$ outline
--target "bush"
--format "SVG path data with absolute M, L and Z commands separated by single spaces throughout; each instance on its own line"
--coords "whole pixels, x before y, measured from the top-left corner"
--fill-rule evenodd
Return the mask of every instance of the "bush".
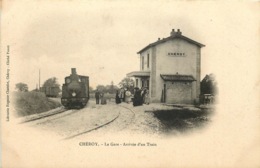
M 20 117 L 33 114 L 40 113 L 53 109 L 60 106 L 61 104 L 57 102 L 47 98 L 44 93 L 31 91 L 33 92 L 15 92 L 14 95 L 14 102 L 16 114 L 19 118 Z

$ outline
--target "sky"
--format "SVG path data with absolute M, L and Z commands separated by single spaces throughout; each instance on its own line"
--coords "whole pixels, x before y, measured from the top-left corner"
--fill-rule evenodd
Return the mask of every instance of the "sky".
M 206 45 L 201 52 L 202 65 L 201 70 L 201 79 L 207 74 L 214 73 L 222 77 L 229 75 L 222 70 L 231 66 L 230 62 L 222 66 L 224 60 L 231 56 L 239 62 L 241 58 L 235 56 L 241 54 L 239 48 L 244 47 L 244 41 L 252 39 L 247 36 L 248 31 L 255 32 L 255 23 L 247 21 L 254 18 L 256 13 L 249 11 L 254 5 L 239 3 L 235 6 L 231 3 L 220 2 L 192 1 L 127 1 L 123 2 L 117 1 L 64 1 L 16 1 L 4 2 L 4 10 L 3 17 L 5 44 L 10 46 L 11 68 L 11 80 L 13 84 L 20 82 L 28 84 L 30 90 L 34 89 L 38 83 L 39 75 L 39 68 L 41 71 L 41 84 L 50 77 L 57 77 L 60 84 L 64 83 L 64 77 L 69 75 L 72 68 L 76 68 L 78 74 L 85 75 L 90 77 L 90 86 L 95 87 L 99 84 L 108 85 L 112 81 L 117 85 L 129 72 L 139 70 L 139 57 L 137 52 L 150 43 L 154 42 L 159 38 L 168 37 L 172 29 L 180 29 L 183 35 L 201 43 Z M 250 48 L 255 46 L 249 46 L 248 51 L 242 50 L 250 53 Z M 246 22 L 249 24 L 240 24 Z

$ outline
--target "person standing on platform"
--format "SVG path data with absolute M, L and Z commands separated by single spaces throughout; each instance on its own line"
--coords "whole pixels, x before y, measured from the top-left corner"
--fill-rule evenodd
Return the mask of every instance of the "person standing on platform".
M 131 101 L 131 93 L 128 88 L 125 93 L 125 102 L 128 103 Z
M 121 102 L 119 95 L 119 91 L 117 89 L 116 94 L 116 96 L 115 101 L 116 99 L 116 104 L 122 103 Z
M 119 96 L 122 103 L 123 101 L 124 103 L 124 98 L 125 92 L 124 88 L 122 87 L 120 90 Z
M 143 104 L 143 100 L 141 94 L 141 90 L 138 88 L 135 89 L 135 90 L 133 102 L 133 106 L 141 106 Z
M 103 105 L 107 104 L 105 96 L 105 93 L 103 92 L 102 91 L 100 95 L 101 105 Z
M 141 95 L 142 99 L 142 103 L 145 103 L 145 95 L 147 94 L 147 90 L 144 86 L 144 88 L 142 88 Z
M 150 103 L 149 96 L 149 90 L 147 88 L 146 93 L 144 96 L 144 104 L 150 105 L 148 104 Z
M 100 94 L 99 90 L 97 89 L 95 93 L 96 103 L 97 104 L 99 104 Z

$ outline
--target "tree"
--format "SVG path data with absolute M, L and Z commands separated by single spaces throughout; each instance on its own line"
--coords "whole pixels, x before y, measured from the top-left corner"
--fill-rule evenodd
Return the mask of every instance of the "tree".
M 53 77 L 48 79 L 44 82 L 44 83 L 42 87 L 58 87 L 59 88 L 59 92 L 60 90 L 61 92 L 60 85 L 57 80 L 59 80 L 55 77 Z
M 118 86 L 114 85 L 114 89 L 113 92 L 116 93 L 116 91 L 120 88 Z
M 112 80 L 111 83 L 109 90 L 109 93 L 114 93 L 114 82 Z
M 130 89 L 134 88 L 134 80 L 133 79 L 129 77 L 125 77 L 124 80 L 123 78 L 119 84 L 121 87 L 128 88 Z
M 43 87 L 60 87 L 60 84 L 56 81 L 59 80 L 55 77 L 53 77 L 48 79 L 44 82 Z
M 103 92 L 106 93 L 110 93 L 111 94 L 116 93 L 116 90 L 118 90 L 118 87 L 113 85 L 111 88 L 111 85 L 99 85 L 95 88 L 98 89 L 98 90 Z
M 98 89 L 100 91 L 106 92 L 106 87 L 103 85 L 99 85 L 95 88 Z
M 218 90 L 217 83 L 215 77 L 215 75 L 213 74 L 208 74 L 210 75 L 206 75 L 201 82 L 201 94 L 211 94 L 215 95 L 218 94 Z
M 20 83 L 22 82 L 18 83 L 17 83 L 15 87 L 18 91 L 23 92 L 27 92 L 28 90 L 28 85 L 24 83 Z
M 109 89 L 108 90 L 109 94 L 110 92 L 111 94 L 116 93 L 116 92 L 119 88 L 115 85 L 114 84 L 114 83 L 115 82 L 111 81 L 111 85 L 108 85 Z

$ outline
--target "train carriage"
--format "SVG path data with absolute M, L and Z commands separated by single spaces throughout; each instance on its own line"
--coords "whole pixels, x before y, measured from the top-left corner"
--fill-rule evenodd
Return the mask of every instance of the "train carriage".
M 52 86 L 54 87 L 41 87 L 40 91 L 44 93 L 45 93 L 46 97 L 58 97 L 60 90 L 61 89 L 57 86 Z

